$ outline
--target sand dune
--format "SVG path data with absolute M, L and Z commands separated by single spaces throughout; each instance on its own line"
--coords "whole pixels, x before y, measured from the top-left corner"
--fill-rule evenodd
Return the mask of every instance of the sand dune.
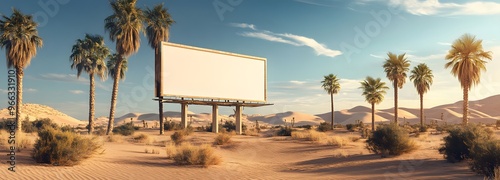
M 67 125 L 76 126 L 80 124 L 84 124 L 87 122 L 81 121 L 80 121 L 72 117 L 52 108 L 46 105 L 32 104 L 27 103 L 22 105 L 22 117 L 23 121 L 26 117 L 28 117 L 30 121 L 35 121 L 33 120 L 44 118 L 48 118 L 52 120 L 54 122 L 60 125 Z M 9 111 L 7 109 L 4 109 L 0 110 L 0 118 L 11 118 L 13 117 L 9 115 Z

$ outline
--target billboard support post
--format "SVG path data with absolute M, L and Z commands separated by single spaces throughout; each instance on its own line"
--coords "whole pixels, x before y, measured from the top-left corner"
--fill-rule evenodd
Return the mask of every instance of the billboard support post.
M 212 132 L 217 133 L 218 133 L 218 121 L 217 123 L 218 117 L 218 105 L 214 104 L 212 107 Z
M 164 133 L 164 125 L 163 110 L 163 103 L 162 101 L 158 101 L 159 105 L 159 117 L 160 131 L 160 135 L 163 135 Z
M 241 122 L 242 116 L 241 107 L 240 105 L 236 105 L 235 115 L 236 119 L 236 133 L 240 135 L 242 134 L 242 120 Z
M 183 129 L 186 129 L 188 126 L 187 118 L 187 114 L 188 104 L 184 103 L 182 103 L 181 106 L 181 125 Z

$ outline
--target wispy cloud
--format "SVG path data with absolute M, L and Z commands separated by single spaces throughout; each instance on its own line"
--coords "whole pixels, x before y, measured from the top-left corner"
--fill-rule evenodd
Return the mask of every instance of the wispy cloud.
M 411 14 L 418 15 L 487 15 L 500 14 L 500 3 L 494 2 L 478 1 L 462 3 L 441 2 L 438 0 L 388 0 L 389 5 L 395 7 L 399 7 Z
M 293 80 L 288 82 L 290 82 L 290 83 L 298 85 L 301 85 L 306 83 L 306 81 L 301 81 Z
M 370 56 L 376 58 L 380 59 L 384 59 L 384 57 L 379 55 L 371 54 L 370 55 Z
M 90 81 L 86 78 L 82 77 L 76 78 L 78 77 L 74 74 L 63 74 L 50 73 L 46 74 L 41 74 L 40 76 L 42 79 L 55 81 L 70 82 L 88 82 Z
M 437 44 L 445 46 L 451 46 L 452 44 L 451 43 L 443 42 L 437 42 Z
M 84 94 L 85 92 L 81 90 L 70 90 L 70 93 L 75 94 Z
M 26 92 L 36 92 L 39 90 L 32 88 L 28 88 L 23 90 Z
M 255 25 L 251 24 L 241 23 L 232 23 L 231 25 L 234 27 L 253 30 L 253 32 L 247 32 L 237 33 L 241 36 L 261 39 L 263 40 L 287 44 L 295 46 L 304 46 L 312 48 L 315 51 L 316 55 L 320 56 L 335 57 L 342 54 L 342 52 L 338 50 L 329 49 L 326 45 L 318 42 L 315 39 L 303 36 L 287 33 L 275 33 L 270 31 L 262 30 L 257 29 Z

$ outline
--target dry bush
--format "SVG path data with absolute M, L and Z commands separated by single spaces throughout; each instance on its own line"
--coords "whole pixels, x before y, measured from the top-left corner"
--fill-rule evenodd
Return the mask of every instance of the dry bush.
M 348 138 L 353 142 L 357 142 L 360 138 L 361 140 L 361 137 L 355 136 L 356 137 L 352 137 Z
M 194 146 L 188 143 L 186 143 L 176 147 L 175 152 L 172 157 L 177 164 L 182 165 L 201 165 L 205 167 L 207 167 L 210 165 L 215 165 L 220 164 L 221 160 L 221 158 L 215 155 L 212 147 L 208 145 Z
M 249 129 L 251 130 L 247 130 L 242 134 L 249 136 L 258 136 L 256 137 L 260 136 L 259 132 L 258 132 L 254 129 Z
M 220 133 L 215 137 L 214 144 L 217 145 L 223 145 L 229 143 L 231 140 L 232 135 L 228 133 Z
M 470 124 L 464 127 L 460 126 L 452 127 L 448 128 L 449 135 L 444 138 L 444 142 L 443 146 L 439 149 L 439 152 L 444 155 L 448 162 L 458 162 L 467 159 L 471 158 L 470 154 L 471 148 L 480 142 L 484 142 L 488 141 L 492 139 L 492 132 L 480 126 L 472 124 Z
M 342 150 L 340 151 L 334 155 L 334 157 L 339 158 L 345 158 L 349 156 L 345 151 Z
M 41 163 L 46 163 L 54 165 L 73 165 L 78 163 L 82 160 L 88 158 L 100 149 L 102 145 L 98 142 L 96 137 L 88 138 L 72 132 L 63 132 L 59 130 L 49 127 L 41 130 L 38 134 L 39 138 L 35 144 L 34 149 L 32 155 L 36 162 Z
M 172 141 L 177 145 L 181 144 L 185 139 L 185 137 L 186 137 L 188 133 L 185 133 L 188 131 L 177 131 L 175 132 L 170 136 Z
M 112 135 L 108 135 L 106 138 L 106 142 L 113 142 L 120 143 L 124 142 L 124 137 L 123 135 L 119 135 L 111 134 Z
M 26 133 L 19 133 L 21 134 L 16 134 L 16 149 L 19 153 L 20 152 L 25 149 L 28 149 L 33 147 L 33 142 L 29 137 L 28 138 Z
M 155 149 L 148 150 L 150 149 L 148 148 L 146 148 L 145 151 L 146 154 L 150 153 L 153 154 L 159 154 L 160 153 L 159 150 Z
M 326 143 L 327 145 L 341 147 L 346 146 L 348 141 L 341 137 L 336 136 L 332 137 L 328 138 L 328 139 Z
M 154 140 L 149 135 L 145 134 L 141 134 L 143 133 L 136 135 L 135 134 L 133 138 L 135 142 L 139 143 L 143 143 L 147 145 L 149 145 L 153 144 Z
M 167 157 L 168 158 L 170 159 L 174 157 L 173 156 L 177 154 L 177 148 L 175 144 L 173 143 L 168 143 L 165 148 Z
M 291 135 L 292 139 L 299 140 L 311 141 L 315 142 L 319 142 L 325 139 L 326 135 L 325 133 L 316 131 L 314 130 L 308 130 L 306 131 L 293 131 Z
M 482 141 L 472 146 L 470 150 L 470 154 L 471 160 L 469 164 L 470 169 L 477 173 L 482 174 L 488 178 L 492 179 L 495 178 L 500 178 L 498 175 L 498 169 L 500 166 L 500 141 L 496 140 L 489 140 L 487 141 Z

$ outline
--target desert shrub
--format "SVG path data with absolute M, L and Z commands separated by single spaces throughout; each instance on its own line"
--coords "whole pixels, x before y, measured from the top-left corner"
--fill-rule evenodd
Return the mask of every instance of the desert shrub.
M 60 127 L 61 131 L 66 132 L 75 132 L 74 128 L 73 128 L 69 125 L 64 125 L 66 126 L 62 126 L 61 129 Z
M 201 165 L 205 167 L 207 167 L 210 165 L 215 165 L 220 164 L 221 160 L 220 157 L 216 156 L 212 147 L 208 145 L 194 146 L 188 143 L 176 147 L 175 151 L 171 153 L 176 153 L 171 156 L 177 164 L 182 165 Z
M 32 155 L 36 162 L 41 163 L 45 163 L 55 165 L 71 165 L 76 164 L 82 160 L 88 158 L 98 150 L 102 146 L 98 143 L 96 138 L 86 138 L 74 133 L 70 132 L 63 132 L 59 130 L 49 127 L 42 129 L 38 134 L 39 139 L 36 141 Z
M 139 143 L 143 143 L 147 145 L 152 144 L 153 142 L 153 140 L 149 135 L 145 134 L 141 134 L 143 133 L 137 135 L 136 134 L 133 138 L 135 142 Z
M 465 127 L 461 126 L 448 129 L 449 135 L 444 138 L 444 144 L 439 148 L 439 152 L 444 155 L 445 159 L 450 162 L 458 162 L 470 158 L 470 152 L 471 148 L 479 142 L 491 140 L 492 136 L 492 132 L 489 130 L 481 127 L 477 125 L 470 124 Z
M 171 131 L 177 130 L 181 130 L 182 128 L 181 123 L 177 123 L 174 121 L 171 121 L 164 123 L 164 130 Z
M 106 128 L 102 127 L 104 126 L 98 126 L 100 127 L 95 127 L 94 131 L 94 135 L 100 136 L 104 136 L 106 133 Z
M 325 138 L 326 137 L 325 133 L 314 131 L 316 130 L 309 130 L 305 131 L 295 131 L 291 132 L 291 135 L 292 139 L 309 141 L 318 142 Z
M 176 144 L 178 145 L 182 143 L 185 139 L 185 136 L 189 136 L 186 133 L 186 131 L 177 131 L 175 132 L 170 136 L 172 141 Z
M 30 122 L 29 119 L 24 120 L 22 124 L 22 128 L 23 132 L 28 133 L 38 132 L 42 129 L 46 127 L 51 127 L 57 129 L 58 127 L 59 126 L 55 123 L 53 123 L 51 119 L 45 118 L 41 118 L 43 119 L 39 119 Z
M 360 137 L 350 137 L 350 139 L 352 142 L 356 142 L 360 139 L 362 138 Z
M 325 132 L 331 130 L 331 126 L 330 124 L 326 122 L 321 122 L 317 129 L 317 130 L 321 132 Z
M 365 139 L 369 138 L 372 134 L 371 133 L 371 129 L 367 128 L 363 128 L 361 131 L 361 137 Z
M 120 134 L 126 136 L 132 135 L 135 131 L 139 129 L 138 127 L 133 127 L 135 126 L 131 123 L 128 123 L 121 125 L 117 127 L 113 128 L 113 133 Z
M 106 138 L 106 141 L 109 142 L 115 142 L 120 143 L 124 141 L 123 137 L 122 135 L 118 135 L 110 134 L 112 135 L 108 135 Z
M 426 125 L 422 126 L 419 126 L 419 132 L 427 132 L 429 127 Z
M 500 120 L 497 120 L 496 123 L 496 127 L 499 128 L 500 128 Z
M 255 129 L 250 129 L 245 131 L 244 130 L 243 135 L 252 136 L 260 136 L 259 132 Z
M 327 141 L 327 145 L 334 146 L 342 147 L 347 144 L 347 140 L 344 139 L 344 138 L 336 136 L 332 137 L 330 137 Z
M 27 134 L 23 133 L 19 134 L 16 134 L 16 150 L 19 152 L 23 151 L 22 150 L 31 148 L 33 145 L 33 144 L 32 140 L 28 137 L 27 138 Z
M 417 149 L 417 147 L 414 142 L 409 137 L 408 133 L 405 129 L 393 124 L 388 125 L 384 125 L 380 126 L 373 132 L 372 136 L 367 139 L 366 143 L 367 143 L 366 147 L 368 150 L 377 154 L 381 154 L 383 158 L 387 155 L 399 155 L 410 152 Z
M 231 140 L 232 135 L 228 133 L 220 133 L 215 137 L 214 144 L 217 145 L 223 145 L 229 143 Z
M 343 128 L 345 127 L 341 124 L 334 124 L 334 128 Z
M 435 129 L 437 130 L 435 131 L 441 132 L 448 131 L 453 128 L 453 126 L 445 124 L 440 124 L 442 125 L 437 125 Z
M 282 126 L 281 125 L 279 130 L 277 130 L 276 135 L 279 136 L 291 136 L 292 134 L 293 129 L 291 127 L 287 126 L 284 127 Z
M 475 172 L 482 174 L 489 178 L 500 178 L 495 175 L 495 170 L 500 167 L 500 141 L 492 140 L 488 140 L 490 141 L 485 141 L 479 142 L 471 148 L 470 155 L 472 157 L 472 161 L 470 161 L 469 167 Z
M 308 130 L 313 128 L 312 127 L 311 125 L 302 125 L 300 126 L 295 126 L 298 128 L 303 128 Z
M 226 121 L 222 126 L 222 128 L 226 129 L 227 132 L 236 131 L 236 124 L 232 121 Z M 242 132 L 246 131 L 247 129 L 247 125 L 246 127 L 245 123 L 242 123 Z
M 349 131 L 353 132 L 354 130 L 357 126 L 358 125 L 352 124 L 346 124 L 346 129 Z

